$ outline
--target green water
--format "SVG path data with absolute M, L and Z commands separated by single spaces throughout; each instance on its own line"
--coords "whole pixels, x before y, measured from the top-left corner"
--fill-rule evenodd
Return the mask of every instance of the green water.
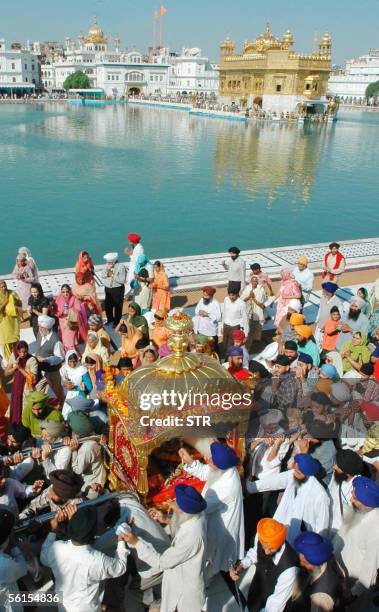
M 1 232 L 0 273 L 6 273 L 11 269 L 17 248 L 23 244 L 31 249 L 40 269 L 73 266 L 79 250 L 88 249 L 98 264 L 106 251 L 124 251 L 127 232 L 136 231 L 142 235 L 146 252 L 153 258 L 223 251 L 234 243 L 243 249 L 378 236 L 378 163 L 379 114 L 360 111 L 341 111 L 336 125 L 251 124 L 192 116 L 184 111 L 122 105 L 89 108 L 52 103 L 33 105 L 0 105 L 0 164 Z

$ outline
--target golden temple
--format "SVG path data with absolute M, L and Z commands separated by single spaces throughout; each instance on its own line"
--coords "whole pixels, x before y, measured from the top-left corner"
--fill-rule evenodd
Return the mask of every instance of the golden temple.
M 325 33 L 320 42 L 318 50 L 308 54 L 297 53 L 293 50 L 294 38 L 289 28 L 280 40 L 272 34 L 269 23 L 267 23 L 265 32 L 252 41 L 245 41 L 242 53 L 235 53 L 235 43 L 228 37 L 220 45 L 220 73 L 219 96 L 220 102 L 228 104 L 232 103 L 244 107 L 258 107 L 275 112 L 294 112 L 305 103 L 309 106 L 323 105 L 327 102 L 326 97 L 328 80 L 331 69 L 331 50 L 332 42 L 329 34 Z

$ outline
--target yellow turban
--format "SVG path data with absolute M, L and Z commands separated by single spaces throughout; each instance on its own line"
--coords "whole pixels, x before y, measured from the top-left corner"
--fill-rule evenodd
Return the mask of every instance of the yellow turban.
M 298 263 L 305 266 L 308 266 L 308 259 L 306 257 L 302 256 L 300 258 L 299 256 Z
M 290 324 L 295 326 L 299 325 L 303 325 L 305 323 L 305 319 L 304 315 L 297 313 L 293 313 L 290 318 L 289 321 Z
M 294 328 L 295 332 L 306 339 L 309 339 L 312 335 L 313 332 L 312 331 L 311 327 L 310 327 L 306 325 L 296 325 Z
M 281 523 L 271 518 L 263 518 L 258 522 L 257 527 L 257 531 L 258 539 L 261 544 L 268 544 L 273 548 L 277 550 L 283 545 L 286 539 L 286 527 Z

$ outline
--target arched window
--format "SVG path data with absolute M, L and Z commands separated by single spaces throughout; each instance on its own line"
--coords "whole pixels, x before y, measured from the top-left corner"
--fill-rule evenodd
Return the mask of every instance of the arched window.
M 131 72 L 126 74 L 125 77 L 126 81 L 139 82 L 143 81 L 144 80 L 144 76 L 143 73 L 134 71 L 136 72 Z

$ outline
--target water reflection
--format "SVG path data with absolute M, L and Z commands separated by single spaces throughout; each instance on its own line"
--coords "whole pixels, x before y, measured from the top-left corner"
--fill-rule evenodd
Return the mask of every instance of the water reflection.
M 325 148 L 329 146 L 333 133 L 333 127 L 322 125 L 300 126 L 289 124 L 248 124 L 245 129 L 236 129 L 232 123 L 225 123 L 217 135 L 215 155 L 215 177 L 218 188 L 224 188 L 226 181 L 231 181 L 234 187 L 248 192 L 253 196 L 264 195 L 270 208 L 285 195 L 290 198 L 292 207 L 308 205 L 317 172 L 320 156 L 325 155 Z

